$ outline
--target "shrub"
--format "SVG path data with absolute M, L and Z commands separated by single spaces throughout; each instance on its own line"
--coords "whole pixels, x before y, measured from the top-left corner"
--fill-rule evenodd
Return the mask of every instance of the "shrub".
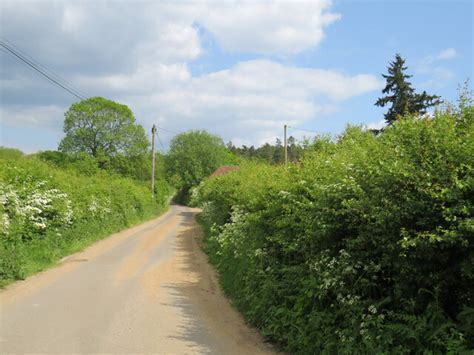
M 23 157 L 5 158 L 0 154 L 0 285 L 8 283 L 12 280 L 24 277 L 49 265 L 60 257 L 78 250 L 101 237 L 157 215 L 166 209 L 170 189 L 163 181 L 157 186 L 155 200 L 151 196 L 148 184 L 111 175 L 103 171 L 86 177 L 83 171 L 68 168 L 64 169 L 57 166 L 57 161 L 52 165 L 34 157 Z M 61 156 L 52 154 L 57 158 L 61 160 Z
M 175 136 L 171 142 L 169 152 L 164 161 L 166 174 L 168 179 L 177 190 L 175 198 L 177 202 L 186 204 L 189 203 L 190 194 L 190 190 L 194 187 L 199 184 L 201 180 L 210 175 L 218 168 L 222 166 L 233 162 L 235 159 L 225 146 L 221 138 L 204 131 L 189 131 Z
M 415 352 L 456 353 L 474 346 L 473 308 L 474 262 L 474 126 L 472 106 L 457 112 L 439 112 L 434 119 L 403 118 L 378 136 L 356 127 L 349 127 L 336 142 L 318 140 L 313 149 L 309 149 L 299 165 L 291 165 L 288 170 L 259 164 L 244 164 L 240 170 L 203 182 L 194 199 L 204 207 L 200 219 L 206 228 L 206 250 L 219 272 L 222 287 L 245 316 L 270 339 L 283 344 L 293 353 L 411 353 Z

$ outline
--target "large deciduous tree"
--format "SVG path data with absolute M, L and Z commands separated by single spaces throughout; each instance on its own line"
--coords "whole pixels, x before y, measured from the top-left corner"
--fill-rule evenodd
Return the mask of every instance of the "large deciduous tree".
M 422 114 L 426 113 L 426 109 L 441 103 L 440 97 L 435 95 L 428 95 L 425 90 L 420 94 L 415 93 L 415 91 L 408 80 L 412 76 L 405 73 L 406 70 L 405 61 L 399 54 L 396 54 L 395 59 L 388 67 L 388 75 L 382 75 L 386 80 L 386 85 L 382 92 L 385 96 L 378 99 L 374 105 L 382 107 L 390 104 L 389 110 L 385 115 L 385 122 L 390 125 L 400 117 L 406 114 Z
M 137 124 L 133 114 L 129 107 L 101 97 L 93 97 L 79 102 L 72 105 L 65 114 L 64 127 L 64 132 L 66 135 L 60 143 L 59 150 L 68 153 L 78 153 L 85 152 L 97 158 L 113 158 L 119 155 L 128 157 L 141 156 L 147 153 L 147 149 L 149 144 L 142 126 Z
M 190 188 L 199 184 L 201 180 L 210 175 L 219 167 L 234 162 L 235 159 L 233 155 L 225 146 L 221 138 L 202 130 L 190 131 L 175 136 L 171 142 L 169 151 L 165 161 L 167 176 L 179 191 L 178 199 L 182 202 L 186 202 Z

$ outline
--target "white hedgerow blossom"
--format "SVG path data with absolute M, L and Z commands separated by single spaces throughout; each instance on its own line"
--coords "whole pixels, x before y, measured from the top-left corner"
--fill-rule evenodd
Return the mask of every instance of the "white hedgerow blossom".
M 3 183 L 1 186 L 0 184 L 0 190 L 2 193 L 0 195 L 0 205 L 6 205 L 7 201 L 8 201 L 7 198 L 6 193 L 2 187 L 3 187 Z
M 8 214 L 4 213 L 2 213 L 0 221 L 0 234 L 2 234 L 9 235 L 10 221 Z
M 368 308 L 368 311 L 373 314 L 376 314 L 377 313 L 377 309 L 374 305 L 370 305 Z
M 63 221 L 64 223 L 68 224 L 72 224 L 73 222 L 73 211 L 71 201 L 67 200 L 66 201 L 66 210 L 64 214 Z
M 98 208 L 98 205 L 96 200 L 94 199 L 92 199 L 91 203 L 89 205 L 88 210 L 94 215 Z
M 109 208 L 111 203 L 110 199 L 107 199 L 103 201 L 98 201 L 97 199 L 93 198 L 92 199 L 88 207 L 88 210 L 93 217 L 100 217 L 105 215 L 111 213 L 111 209 Z M 136 207 L 131 207 L 134 208 Z
M 20 186 L 4 183 L 0 183 L 0 209 L 4 211 L 1 218 L 2 222 L 1 232 L 6 233 L 5 225 L 9 227 L 11 223 L 18 225 L 21 229 L 43 231 L 47 229 L 50 225 L 57 225 L 72 224 L 73 216 L 72 202 L 68 198 L 67 194 L 55 188 L 47 189 L 47 181 L 38 181 L 34 182 L 32 176 L 28 176 L 22 180 L 14 181 Z
M 33 222 L 32 224 L 38 229 L 46 229 L 47 225 L 47 220 L 44 218 L 39 217 L 39 218 L 36 219 L 31 222 Z

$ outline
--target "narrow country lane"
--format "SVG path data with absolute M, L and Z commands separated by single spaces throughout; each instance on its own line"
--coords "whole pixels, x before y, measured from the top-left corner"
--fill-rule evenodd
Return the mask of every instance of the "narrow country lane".
M 58 353 L 63 354 L 84 353 L 185 354 L 268 354 L 273 352 L 262 340 L 256 331 L 247 327 L 239 314 L 233 309 L 217 287 L 216 278 L 198 244 L 200 230 L 194 219 L 197 210 L 179 206 L 171 206 L 170 211 L 159 218 L 114 235 L 95 244 L 84 251 L 66 258 L 59 266 L 14 284 L 0 292 L 0 353 Z

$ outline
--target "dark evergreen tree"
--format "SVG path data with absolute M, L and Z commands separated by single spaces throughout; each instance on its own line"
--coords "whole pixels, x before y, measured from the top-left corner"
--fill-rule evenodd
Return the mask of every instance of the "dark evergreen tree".
M 422 114 L 426 113 L 426 109 L 441 103 L 440 97 L 435 95 L 428 95 L 425 90 L 420 94 L 415 93 L 408 79 L 413 76 L 405 74 L 406 69 L 405 60 L 397 53 L 395 59 L 388 68 L 388 75 L 382 75 L 386 80 L 386 85 L 382 92 L 385 96 L 378 99 L 375 105 L 382 107 L 391 104 L 388 111 L 385 115 L 385 121 L 390 125 L 400 117 L 405 114 Z
M 276 140 L 274 153 L 273 156 L 273 163 L 280 164 L 284 163 L 284 148 L 282 143 L 280 139 L 278 137 Z
M 276 148 L 268 143 L 265 143 L 264 145 L 260 147 L 256 150 L 257 154 L 257 156 L 265 161 L 269 162 L 273 162 L 273 158 L 275 149 Z

